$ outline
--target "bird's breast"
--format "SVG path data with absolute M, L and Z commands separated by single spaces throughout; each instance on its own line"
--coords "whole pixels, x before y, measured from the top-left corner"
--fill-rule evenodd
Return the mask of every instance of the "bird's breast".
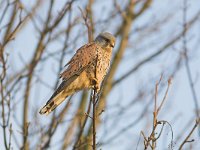
M 103 52 L 99 54 L 98 57 L 96 68 L 97 78 L 101 83 L 107 73 L 110 65 L 110 53 L 105 52 L 104 54 Z
M 73 93 L 84 89 L 88 89 L 91 88 L 90 81 L 90 80 L 86 71 L 84 71 L 78 76 L 80 77 L 78 77 L 69 85 L 65 91 L 69 93 Z

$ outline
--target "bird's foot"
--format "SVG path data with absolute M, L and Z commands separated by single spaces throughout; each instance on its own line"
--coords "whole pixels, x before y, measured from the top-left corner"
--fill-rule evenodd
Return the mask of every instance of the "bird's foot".
M 98 84 L 98 80 L 95 78 L 93 78 L 92 81 L 93 89 L 96 90 L 97 94 L 100 90 L 100 85 Z
M 100 90 L 100 86 L 96 84 L 95 86 L 94 84 L 94 91 L 95 89 L 98 94 Z

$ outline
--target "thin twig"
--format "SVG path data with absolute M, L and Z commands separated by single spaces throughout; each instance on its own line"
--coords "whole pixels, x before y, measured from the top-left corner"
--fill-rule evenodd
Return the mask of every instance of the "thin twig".
M 182 37 L 183 37 L 182 44 L 183 42 L 183 47 L 185 59 L 185 63 L 186 71 L 189 82 L 190 87 L 192 94 L 193 99 L 195 107 L 196 117 L 199 118 L 200 118 L 199 109 L 199 107 L 197 95 L 195 90 L 193 81 L 192 76 L 192 74 L 189 64 L 188 52 L 187 41 L 186 32 L 183 32 Z M 183 3 L 183 30 L 187 30 L 188 26 L 187 19 L 187 0 L 184 0 Z M 199 127 L 199 137 L 200 135 L 200 125 Z
M 157 112 L 158 114 L 161 109 L 166 99 L 169 89 L 172 79 L 173 78 L 169 78 L 168 80 L 168 84 L 167 89 L 164 96 L 162 101 L 160 105 L 157 110 Z
M 12 124 L 10 124 L 9 133 L 9 140 L 8 149 L 10 150 L 11 148 L 11 143 L 12 131 L 13 133 L 12 128 Z
M 93 107 L 93 123 L 92 121 L 93 125 L 93 150 L 96 150 L 96 105 L 98 101 L 98 98 L 97 93 L 98 95 L 96 86 L 95 84 L 93 91 L 92 99 Z M 95 71 L 94 75 L 95 73 L 95 79 L 97 76 L 97 71 L 95 66 Z M 98 59 L 98 57 L 97 55 L 96 62 L 96 66 L 98 62 L 97 63 Z
M 155 89 L 154 104 L 153 121 L 153 127 L 151 133 L 148 137 L 147 139 L 142 131 L 141 134 L 143 135 L 144 139 L 144 148 L 145 150 L 149 147 L 153 150 L 155 150 L 157 142 L 157 141 L 160 137 L 162 133 L 164 126 L 166 122 L 171 126 L 167 121 L 158 121 L 158 119 L 157 118 L 160 111 L 163 105 L 166 100 L 171 82 L 171 78 L 168 79 L 168 86 L 165 92 L 165 94 L 162 100 L 160 105 L 157 108 L 157 100 L 159 84 L 160 84 L 163 77 L 163 76 L 162 74 L 159 80 L 156 84 Z M 156 130 L 158 126 L 159 125 L 162 124 L 162 126 L 158 136 L 156 138 Z M 172 142 L 173 140 L 173 130 L 172 132 Z
M 191 136 L 195 129 L 197 128 L 200 123 L 200 119 L 199 119 L 197 120 L 196 121 L 196 122 L 189 134 L 187 136 L 182 143 L 179 148 L 179 150 L 182 150 L 183 146 L 188 142 L 192 142 L 188 140 Z M 193 141 L 193 140 L 192 139 L 192 141 Z

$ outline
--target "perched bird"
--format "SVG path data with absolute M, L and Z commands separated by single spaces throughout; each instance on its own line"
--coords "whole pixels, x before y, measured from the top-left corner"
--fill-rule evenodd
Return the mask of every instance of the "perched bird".
M 79 48 L 75 54 L 71 59 L 65 66 L 68 67 L 59 75 L 62 79 L 61 83 L 53 94 L 47 102 L 45 106 L 41 109 L 39 113 L 42 114 L 48 114 L 51 112 L 69 96 L 74 94 L 74 93 L 84 89 L 87 89 L 96 88 L 97 92 L 99 92 L 101 84 L 104 78 L 108 71 L 110 64 L 111 57 L 112 51 L 115 45 L 115 37 L 111 34 L 107 32 L 102 32 L 104 33 L 99 34 L 94 41 L 83 46 Z

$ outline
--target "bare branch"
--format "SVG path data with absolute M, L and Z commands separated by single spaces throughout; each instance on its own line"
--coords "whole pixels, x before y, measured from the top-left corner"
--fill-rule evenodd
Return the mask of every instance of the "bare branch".
M 192 142 L 190 141 L 189 140 L 189 139 L 193 133 L 196 128 L 197 128 L 200 123 L 200 122 L 199 118 L 197 121 L 196 119 L 196 122 L 192 129 L 182 143 L 179 148 L 179 150 L 182 150 L 183 146 L 188 142 Z M 193 140 L 192 141 L 193 143 Z

